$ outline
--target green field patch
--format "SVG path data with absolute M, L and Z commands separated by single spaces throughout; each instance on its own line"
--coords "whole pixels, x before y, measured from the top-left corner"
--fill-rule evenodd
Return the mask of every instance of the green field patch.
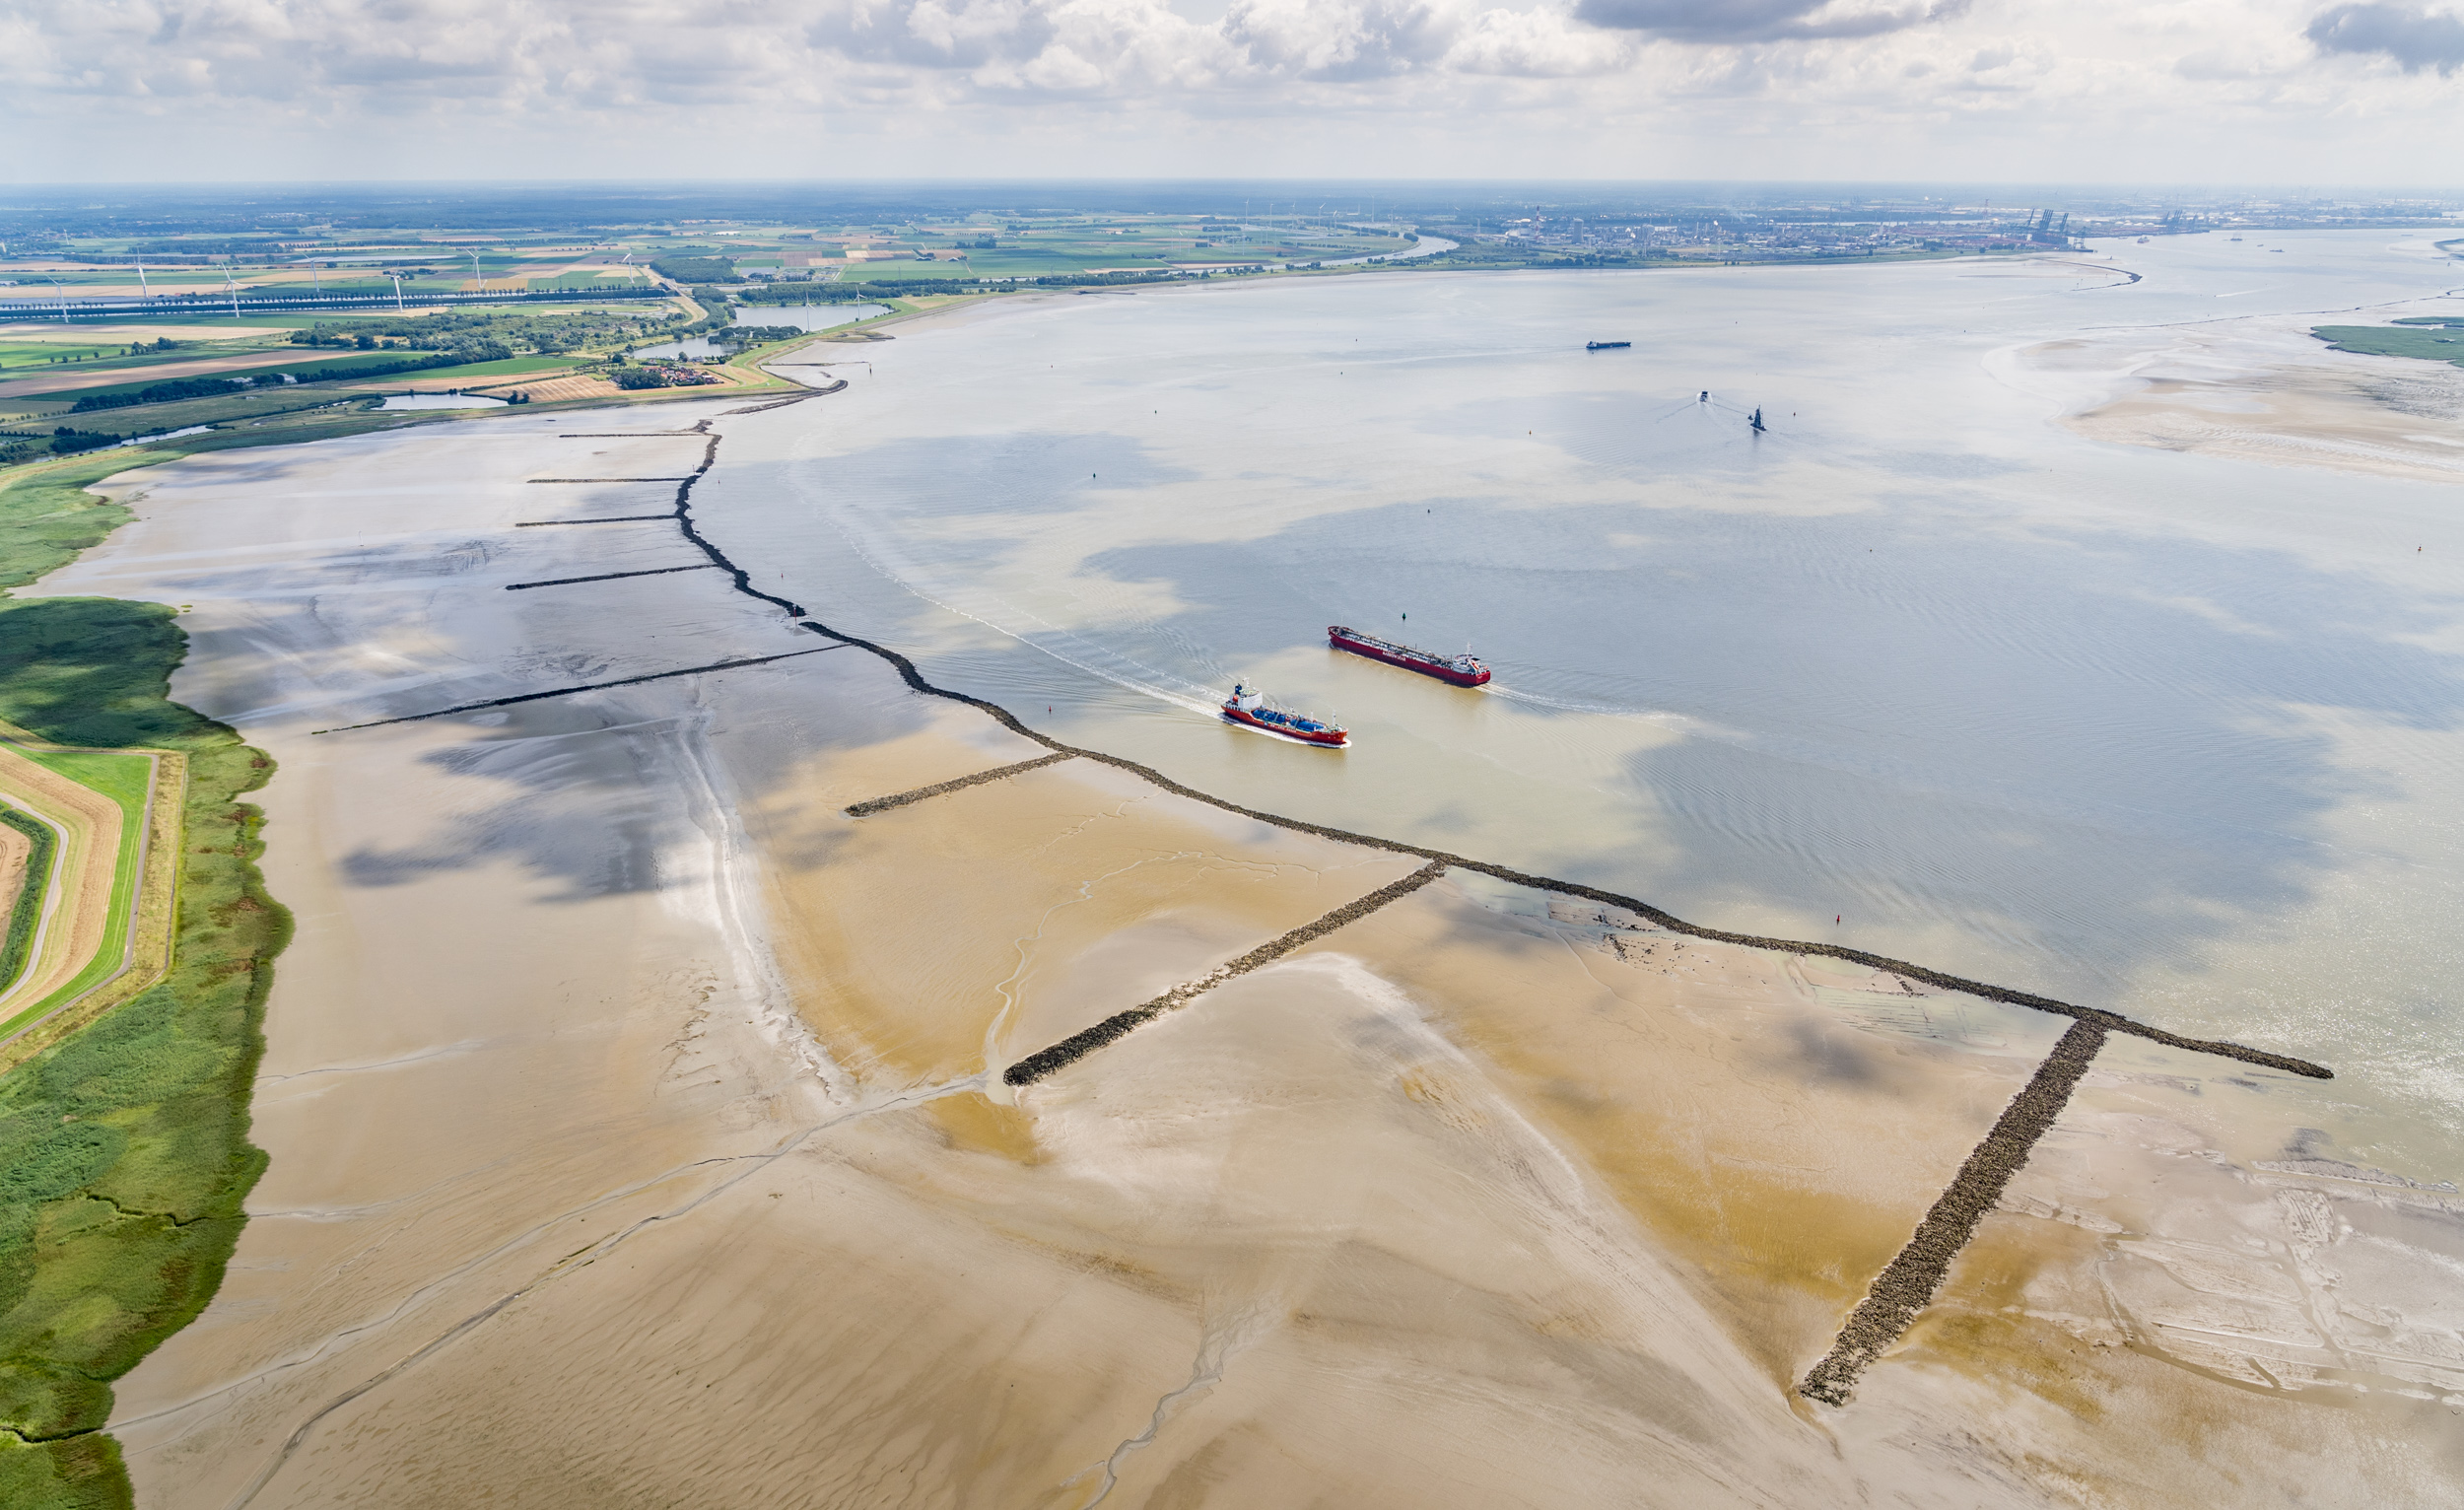
M 2393 326 L 2315 326 L 2310 333 L 2340 351 L 2436 361 L 2464 368 L 2464 325 L 2452 326 L 2425 321 L 2405 321 Z
M 575 271 L 564 273 L 552 279 L 531 278 L 526 286 L 533 290 L 595 290 L 611 287 L 639 286 L 643 281 L 640 275 L 611 271 L 601 272 Z
M 63 566 L 131 516 L 125 508 L 85 491 L 92 482 L 163 457 L 143 452 L 120 452 L 111 458 L 92 457 L 0 477 L 0 591 L 24 585 Z
M 321 380 L 325 378 L 346 378 L 359 370 L 413 361 L 436 355 L 431 352 L 397 349 L 388 351 L 348 354 L 307 355 L 287 360 L 177 378 L 158 378 L 80 389 L 61 394 L 29 395 L 44 399 L 106 399 L 137 395 L 158 384 L 169 381 L 224 381 L 244 376 L 256 380 L 247 386 L 262 385 L 268 378 L 287 374 L 303 381 Z M 243 385 L 232 383 L 235 390 Z
M 422 370 L 400 376 L 422 381 L 516 376 L 571 369 L 577 365 L 575 359 L 568 357 L 523 357 L 490 362 Z
M 0 1076 L 0 1502 L 16 1510 L 121 1510 L 132 1498 L 116 1442 L 105 1432 L 114 1381 L 198 1312 L 218 1286 L 243 1221 L 242 1202 L 265 1161 L 247 1141 L 247 1106 L 272 957 L 289 935 L 289 917 L 265 895 L 255 865 L 261 813 L 240 799 L 271 774 L 271 762 L 224 728 L 168 700 L 169 677 L 186 648 L 171 611 L 161 605 L 97 598 L 0 600 L 0 718 L 48 742 L 87 747 L 103 762 L 72 761 L 83 776 L 126 789 L 129 774 L 109 753 L 132 745 L 182 749 L 190 756 L 171 968 L 159 983 Z M 0 583 L 22 583 L 57 564 L 57 537 L 5 533 L 6 520 L 137 459 L 124 454 L 109 466 L 79 462 L 0 486 Z M 126 513 L 90 495 L 73 514 L 89 544 Z
M 102 345 L 71 340 L 55 343 L 20 341 L 0 343 L 0 372 L 9 372 L 21 376 L 71 369 L 81 370 L 124 352 L 124 346 L 116 344 Z M 82 362 L 63 364 L 52 360 L 63 355 L 87 358 Z
M 980 275 L 980 270 L 963 263 L 947 261 L 927 262 L 868 262 L 850 266 L 838 281 L 842 283 L 900 283 L 918 281 L 942 281 L 961 280 Z M 792 288 L 793 284 L 779 284 L 772 287 Z
M 223 425 L 355 402 L 361 395 L 317 385 L 280 385 L 233 390 L 229 395 L 179 400 L 72 416 L 66 404 L 49 406 L 38 421 L 21 422 L 9 428 L 20 431 L 48 428 L 73 420 L 79 429 L 128 436 L 160 435 L 200 425 Z
M 139 860 L 148 815 L 152 762 L 145 754 L 113 750 L 21 751 L 27 758 L 111 799 L 121 812 L 121 829 L 103 936 L 93 959 L 66 984 L 0 1024 L 1 1037 L 36 1020 L 116 973 L 125 953 L 130 917 L 139 881 Z
M 966 266 L 980 276 L 1008 277 L 1084 271 L 1090 268 L 1151 263 L 1162 266 L 1163 256 L 1159 249 L 1132 244 L 1088 248 L 1038 247 L 1004 247 L 971 252 Z M 848 277 L 857 277 L 857 269 L 851 267 Z M 865 269 L 887 264 L 866 264 Z

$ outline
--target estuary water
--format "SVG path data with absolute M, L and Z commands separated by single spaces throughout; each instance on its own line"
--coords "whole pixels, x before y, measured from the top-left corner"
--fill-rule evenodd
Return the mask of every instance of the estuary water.
M 2320 1128 L 2346 1155 L 2424 1179 L 2455 1178 L 2464 1121 L 2455 985 L 2464 807 L 2464 502 L 2456 488 L 2090 443 L 2055 423 L 2124 375 L 2043 374 L 2024 353 L 2073 333 L 2232 319 L 2379 318 L 2433 309 L 2464 269 L 2427 240 L 2358 233 L 2275 233 L 2238 243 L 2214 235 L 2027 260 L 1621 273 L 1379 276 L 1037 298 L 972 319 L 901 329 L 844 394 L 780 412 L 772 461 L 722 466 L 697 500 L 712 538 L 829 624 L 904 649 L 937 682 L 994 700 L 1061 737 L 1128 755 L 1230 800 L 1629 891 L 1707 926 L 1844 943 L 2328 1062 L 2338 1081 L 2282 1088 L 2287 1121 Z M 1487 659 L 1496 682 L 1466 692 L 1328 650 L 1330 623 Z M 1223 725 L 1212 711 L 1237 679 L 1353 730 L 1351 750 L 1324 753 Z

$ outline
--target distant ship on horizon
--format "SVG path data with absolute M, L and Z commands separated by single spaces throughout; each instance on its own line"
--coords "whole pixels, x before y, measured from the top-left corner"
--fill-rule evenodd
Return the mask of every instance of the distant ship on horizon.
M 1587 341 L 1586 349 L 1590 351 L 1630 348 L 1632 343 L 1628 340 Z

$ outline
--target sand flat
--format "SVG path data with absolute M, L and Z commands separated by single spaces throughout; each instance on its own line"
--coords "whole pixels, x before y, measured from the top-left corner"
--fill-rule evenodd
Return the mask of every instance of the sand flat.
M 181 461 L 131 481 L 136 520 L 43 587 L 195 603 L 175 695 L 236 724 L 282 762 L 265 801 L 268 885 L 301 919 L 271 1000 L 254 1133 L 273 1160 L 223 1292 L 120 1385 L 114 1423 L 147 1506 L 998 1505 L 2077 1503 L 2071 1464 L 2114 1451 L 2069 1415 L 2087 1395 L 2036 1362 L 2059 1323 L 1947 1344 L 1923 1327 L 1876 1368 L 1846 1411 L 1812 1408 L 1788 1390 L 2063 1024 L 1830 962 L 1677 938 L 1590 905 L 1457 874 L 1220 989 L 1030 1088 L 1001 1087 L 1000 1064 L 1408 871 L 1417 861 L 1243 820 L 1074 761 L 856 820 L 844 807 L 1042 753 L 971 708 L 914 695 L 880 659 L 855 650 L 334 735 L 313 730 L 491 696 L 827 645 L 711 571 L 509 593 L 509 583 L 673 560 L 663 524 L 516 529 L 519 520 L 660 493 L 651 484 L 528 484 L 700 461 L 701 438 L 598 439 L 650 427 L 638 413 L 525 416 Z M 2174 1356 L 2120 1349 L 2097 1390 L 2167 1389 L 2183 1406 L 2134 1441 L 2161 1497 L 2221 1497 L 2239 1458 L 2299 1439 L 2309 1417 Z M 2056 1160 L 1992 1220 L 1990 1264 L 2060 1275 L 2124 1224 Z M 2284 1293 L 2215 1258 L 2231 1233 L 2188 1208 L 2155 1267 L 2254 1306 Z M 797 409 L 718 420 L 721 468 L 794 445 Z M 2378 1488 L 2352 1434 L 2302 1447 L 2311 1481 Z M 2098 1082 L 2058 1133 L 2090 1136 L 2144 1085 Z M 2021 1314 L 1963 1270 L 1950 1318 Z M 663 405 L 656 428 L 684 428 L 724 403 Z
M 1582 1158 L 1640 1223 L 1687 1258 L 1776 1388 L 1788 1388 L 1829 1345 L 1836 1328 L 2068 1023 L 1823 960 L 1687 938 L 1588 904 L 1471 877 L 1443 883 L 1311 947 L 1311 953 L 1359 954 L 1431 1010 L 1516 1088 L 1515 1103 Z
M 751 829 L 771 855 L 828 854 L 828 862 L 776 873 L 773 911 L 800 1011 L 843 1062 L 920 1080 L 952 1075 L 1005 1064 L 1146 999 L 1413 870 L 1418 861 L 1274 829 L 1173 796 L 1127 773 L 1080 760 L 859 820 L 838 819 L 817 802 L 780 803 Z M 794 793 L 810 779 L 835 794 L 828 773 L 798 774 Z
M 1952 1271 L 1939 1304 L 1867 1383 L 1847 1431 L 1852 1455 L 1885 1449 L 1929 1418 L 1992 1412 L 2007 1431 L 1987 1456 L 2002 1473 L 2052 1460 L 2083 1501 L 2175 1503 L 2211 1483 L 2231 1482 L 2236 1503 L 2427 1504 L 2450 1497 L 2464 1459 L 2464 1315 L 2449 1277 L 2464 1261 L 2464 1207 L 2449 1182 L 2418 1182 L 2358 1162 L 2319 1133 L 2287 1128 L 2271 1102 L 2284 1077 L 2145 1043 L 2117 1040 L 2099 1059 L 2059 1126 L 2042 1143 Z
M 2019 354 L 2019 365 L 2051 379 L 2071 397 L 2062 424 L 2088 439 L 2263 462 L 2449 483 L 2464 474 L 2464 371 L 2434 362 L 2335 352 L 2307 333 L 2311 320 L 2265 317 L 2205 326 L 2142 329 L 2045 343 Z

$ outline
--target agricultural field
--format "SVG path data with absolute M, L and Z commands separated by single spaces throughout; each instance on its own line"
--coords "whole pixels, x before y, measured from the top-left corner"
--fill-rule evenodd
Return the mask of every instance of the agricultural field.
M 154 938 L 152 952 L 135 946 L 136 917 L 148 849 L 175 836 L 148 830 L 157 786 L 164 776 L 159 752 L 72 749 L 32 743 L 20 737 L 0 742 L 0 800 L 52 831 L 49 873 L 19 878 L 9 929 L 14 939 L 23 911 L 29 931 L 22 968 L 0 991 L 0 1042 L 63 1008 L 126 971 L 160 970 L 162 937 Z
M 42 342 L 14 337 L 0 341 L 0 375 L 23 376 L 25 370 L 58 371 L 62 366 L 104 361 L 125 351 L 124 346 L 116 344 L 96 344 L 90 336 L 73 343 Z
M 175 336 L 146 337 L 147 325 L 121 322 L 89 328 L 126 338 L 106 346 L 87 336 L 74 348 L 43 343 L 15 326 L 11 346 L 89 356 L 78 362 L 24 361 L 0 371 L 0 463 L 44 451 L 63 452 L 106 444 L 95 437 L 158 436 L 197 426 L 252 425 L 271 417 L 351 404 L 374 394 L 457 387 L 567 370 L 631 345 L 671 335 L 691 321 L 676 304 L 634 304 L 604 308 L 556 306 L 518 309 L 492 307 L 252 320 L 226 336 L 188 315 Z M 56 437 L 63 426 L 83 435 Z

